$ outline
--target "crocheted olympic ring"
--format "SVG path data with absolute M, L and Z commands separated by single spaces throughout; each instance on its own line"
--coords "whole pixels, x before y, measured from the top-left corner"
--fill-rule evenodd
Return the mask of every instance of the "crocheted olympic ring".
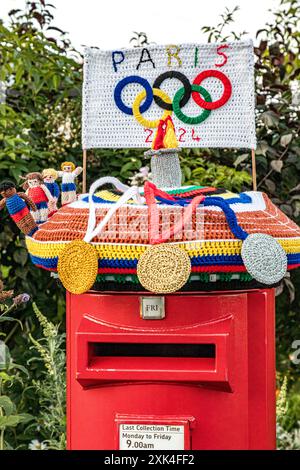
M 195 117 L 190 117 L 184 114 L 180 108 L 180 104 L 181 100 L 184 95 L 185 89 L 181 87 L 176 93 L 173 99 L 173 109 L 176 116 L 183 122 L 187 124 L 198 124 L 202 122 L 208 118 L 211 112 L 206 109 L 199 115 Z M 212 102 L 211 96 L 206 89 L 201 86 L 193 84 L 191 88 L 193 93 L 197 93 L 201 94 L 205 98 L 206 102 Z
M 193 83 L 195 85 L 199 85 L 204 79 L 212 77 L 219 79 L 222 83 L 224 87 L 223 96 L 218 100 L 213 102 L 209 102 L 205 101 L 201 98 L 200 94 L 193 91 L 192 96 L 195 102 L 202 108 L 209 110 L 216 109 L 224 105 L 228 101 L 230 97 L 232 92 L 232 88 L 231 83 L 227 76 L 221 72 L 216 70 L 206 70 L 197 75 Z
M 146 92 L 146 98 L 145 102 L 141 105 L 140 112 L 143 113 L 147 111 L 150 107 L 153 101 L 153 94 L 152 89 L 148 81 L 138 76 L 129 76 L 121 80 L 117 85 L 114 92 L 114 96 L 115 102 L 120 110 L 129 115 L 133 115 L 133 109 L 132 109 L 125 105 L 122 99 L 121 95 L 123 90 L 128 84 L 135 83 L 139 84 L 145 88 Z
M 181 108 L 185 106 L 189 100 L 191 95 L 192 89 L 191 85 L 187 77 L 183 74 L 179 72 L 175 71 L 168 71 L 158 76 L 155 80 L 153 84 L 153 88 L 157 88 L 159 89 L 161 85 L 166 79 L 170 79 L 175 78 L 182 82 L 184 88 L 184 92 L 180 101 L 180 106 Z M 157 105 L 164 109 L 171 111 L 174 109 L 171 103 L 167 103 L 158 96 L 154 96 L 154 100 Z
M 146 90 L 144 90 L 138 94 L 133 104 L 132 108 L 133 114 L 137 121 L 143 126 L 147 128 L 154 128 L 158 127 L 160 120 L 165 120 L 168 116 L 172 114 L 172 111 L 165 110 L 163 114 L 159 119 L 155 120 L 148 120 L 144 118 L 141 114 L 141 110 L 140 105 L 142 101 L 146 96 Z M 153 88 L 153 95 L 159 97 L 167 103 L 172 103 L 170 97 L 166 93 L 159 89 Z
M 119 109 L 126 114 L 130 115 L 134 115 L 138 122 L 145 127 L 151 128 L 157 127 L 160 119 L 151 121 L 143 118 L 141 115 L 149 109 L 153 101 L 165 111 L 161 119 L 164 119 L 174 111 L 178 119 L 187 124 L 199 124 L 208 118 L 211 110 L 219 108 L 226 104 L 232 93 L 232 86 L 228 77 L 223 73 L 217 70 L 205 70 L 197 75 L 192 85 L 186 76 L 180 72 L 174 71 L 170 71 L 163 73 L 156 78 L 152 88 L 147 80 L 139 76 L 132 75 L 121 80 L 116 86 L 114 93 L 115 102 Z M 217 101 L 212 101 L 211 96 L 207 90 L 199 85 L 207 78 L 214 78 L 219 79 L 222 83 L 224 88 L 222 96 Z M 145 89 L 137 95 L 132 108 L 125 105 L 122 99 L 122 91 L 130 83 L 137 83 Z M 173 102 L 167 94 L 159 89 L 164 80 L 173 78 L 177 79 L 184 85 L 174 95 Z M 181 109 L 187 104 L 191 96 L 197 105 L 205 110 L 199 116 L 193 117 L 189 117 L 184 114 Z

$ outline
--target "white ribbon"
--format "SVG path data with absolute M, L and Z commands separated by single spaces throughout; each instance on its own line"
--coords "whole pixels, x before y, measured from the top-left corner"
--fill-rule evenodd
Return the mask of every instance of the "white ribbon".
M 88 243 L 103 230 L 106 225 L 110 219 L 120 207 L 128 202 L 128 200 L 133 199 L 139 204 L 143 203 L 139 192 L 139 188 L 137 186 L 129 187 L 121 183 L 117 178 L 113 177 L 102 177 L 95 181 L 91 186 L 89 192 L 89 214 L 88 225 L 84 241 Z M 95 227 L 96 223 L 96 211 L 95 204 L 93 200 L 93 196 L 96 190 L 101 186 L 108 183 L 112 184 L 120 191 L 124 193 L 119 199 L 116 203 L 114 203 L 100 223 Z

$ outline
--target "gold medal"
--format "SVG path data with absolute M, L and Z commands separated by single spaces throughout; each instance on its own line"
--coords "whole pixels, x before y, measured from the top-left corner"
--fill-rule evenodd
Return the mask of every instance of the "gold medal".
M 160 294 L 176 292 L 178 290 L 187 282 L 191 272 L 191 262 L 187 253 L 182 249 L 174 245 L 168 244 L 161 244 L 149 247 L 141 256 L 137 266 L 137 272 L 138 278 L 143 287 L 149 291 Z
M 67 245 L 59 256 L 58 265 L 58 273 L 63 286 L 69 291 L 74 294 L 81 294 L 89 290 L 93 285 L 95 283 L 98 271 L 98 255 L 96 249 L 88 243 L 82 240 L 74 240 Z

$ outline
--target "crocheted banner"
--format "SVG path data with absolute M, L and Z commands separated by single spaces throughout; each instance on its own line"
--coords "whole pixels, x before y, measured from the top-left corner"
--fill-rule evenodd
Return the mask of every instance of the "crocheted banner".
M 251 41 L 237 41 L 232 43 L 175 45 L 164 46 L 150 45 L 145 48 L 136 48 L 125 50 L 103 51 L 91 48 L 85 49 L 82 122 L 83 128 L 83 148 L 136 147 L 150 147 L 160 119 L 172 115 L 180 147 L 207 147 L 256 148 L 254 105 L 254 65 L 253 46 Z

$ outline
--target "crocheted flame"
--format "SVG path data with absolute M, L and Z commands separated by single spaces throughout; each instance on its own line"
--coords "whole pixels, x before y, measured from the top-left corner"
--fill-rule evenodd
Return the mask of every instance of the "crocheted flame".
M 153 150 L 166 149 L 171 149 L 178 148 L 178 143 L 172 118 L 169 116 L 165 119 L 160 121 L 153 141 L 152 148 Z

